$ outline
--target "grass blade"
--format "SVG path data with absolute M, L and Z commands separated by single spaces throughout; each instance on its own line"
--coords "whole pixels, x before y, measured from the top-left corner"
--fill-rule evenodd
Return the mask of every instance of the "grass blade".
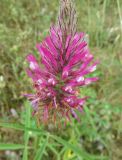
M 25 125 L 11 123 L 4 122 L 0 122 L 0 125 L 1 127 L 13 129 L 21 131 L 25 131 L 25 129 L 28 131 L 35 132 L 33 133 L 38 133 L 40 135 L 46 135 L 49 133 L 43 130 L 29 127 L 23 126 Z
M 39 149 L 38 149 L 35 157 L 34 160 L 41 160 L 42 157 L 48 142 L 48 136 L 47 138 Z
M 27 160 L 28 158 L 28 146 L 29 136 L 28 129 L 27 131 L 26 127 L 30 127 L 31 111 L 31 108 L 29 102 L 26 102 L 24 106 L 25 106 L 26 110 L 25 123 L 25 132 L 24 136 L 25 146 L 23 154 L 23 160 Z
M 0 150 L 13 150 L 24 149 L 24 145 L 18 144 L 10 144 L 0 143 Z
M 9 123 L 4 122 L 0 122 L 0 125 L 1 127 L 13 129 L 23 131 L 24 130 L 24 126 L 19 124 Z

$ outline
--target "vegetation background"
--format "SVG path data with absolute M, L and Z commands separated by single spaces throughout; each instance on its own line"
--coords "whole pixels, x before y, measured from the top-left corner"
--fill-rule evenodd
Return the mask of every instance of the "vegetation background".
M 97 70 L 94 74 L 100 76 L 100 81 L 95 84 L 82 89 L 81 90 L 81 94 L 91 96 L 87 103 L 81 116 L 81 124 L 73 120 L 73 122 L 65 127 L 60 128 L 56 128 L 50 123 L 48 127 L 44 127 L 43 124 L 38 128 L 33 117 L 31 115 L 31 108 L 29 103 L 21 96 L 23 92 L 26 92 L 32 89 L 30 80 L 25 73 L 25 56 L 30 52 L 32 52 L 38 56 L 35 47 L 36 43 L 40 41 L 48 34 L 50 25 L 56 21 L 59 6 L 58 0 L 20 0 L 0 0 L 0 80 L 0 160 L 105 160 L 122 160 L 122 0 L 76 0 L 76 6 L 78 14 L 78 30 L 88 33 L 89 37 L 89 43 L 91 50 L 94 54 L 96 59 L 100 59 L 100 64 Z

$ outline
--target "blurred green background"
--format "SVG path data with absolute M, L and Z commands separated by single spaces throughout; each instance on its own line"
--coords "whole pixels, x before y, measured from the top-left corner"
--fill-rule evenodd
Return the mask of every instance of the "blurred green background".
M 122 160 L 122 0 L 76 0 L 76 6 L 78 17 L 78 30 L 88 33 L 89 37 L 89 45 L 96 59 L 100 59 L 100 64 L 97 70 L 94 74 L 100 77 L 100 81 L 93 85 L 81 89 L 81 94 L 91 96 L 84 107 L 84 111 L 81 116 L 80 114 L 81 124 L 72 119 L 72 124 L 67 124 L 67 126 L 61 128 L 55 127 L 51 124 L 45 128 L 42 123 L 39 129 L 36 125 L 35 120 L 31 115 L 31 107 L 24 97 L 21 96 L 23 92 L 32 91 L 31 82 L 25 72 L 25 57 L 28 53 L 32 52 L 37 55 L 37 51 L 35 46 L 37 42 L 39 42 L 48 34 L 50 25 L 56 21 L 59 5 L 58 0 L 7 0 L 0 0 L 0 80 L 0 160 L 80 160 Z

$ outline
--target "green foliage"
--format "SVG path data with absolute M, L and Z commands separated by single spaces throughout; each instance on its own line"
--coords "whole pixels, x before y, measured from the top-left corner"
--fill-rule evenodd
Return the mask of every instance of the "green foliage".
M 0 160 L 48 160 L 111 160 L 122 160 L 122 153 L 121 155 L 122 146 L 121 138 L 122 128 L 121 118 L 122 110 L 122 53 L 121 55 L 122 48 L 121 44 L 122 40 L 122 1 L 118 0 L 99 0 L 89 1 L 76 0 L 76 5 L 78 13 L 78 30 L 88 33 L 89 37 L 89 43 L 91 50 L 97 59 L 100 59 L 100 64 L 94 75 L 100 77 L 100 81 L 93 85 L 80 89 L 81 95 L 86 95 L 90 97 L 85 106 L 82 114 L 78 113 L 81 120 L 81 124 L 72 119 L 72 124 L 68 123 L 66 127 L 58 128 L 49 123 L 49 125 L 45 127 L 41 123 L 40 127 L 37 127 L 35 118 L 31 116 L 31 106 L 22 96 L 22 92 L 31 92 L 31 83 L 25 72 L 26 64 L 25 57 L 29 52 L 33 52 L 38 57 L 37 51 L 35 48 L 36 43 L 42 40 L 48 33 L 50 24 L 55 22 L 58 9 L 58 0 L 53 0 L 53 4 L 50 0 L 40 0 L 31 1 L 23 0 L 19 1 L 13 0 L 0 0 L 0 7 L 1 12 L 0 21 L 0 99 L 0 128 Z
M 14 150 L 23 149 L 24 147 L 24 145 L 18 144 L 9 144 L 5 143 L 4 145 L 4 143 L 0 143 L 0 150 Z

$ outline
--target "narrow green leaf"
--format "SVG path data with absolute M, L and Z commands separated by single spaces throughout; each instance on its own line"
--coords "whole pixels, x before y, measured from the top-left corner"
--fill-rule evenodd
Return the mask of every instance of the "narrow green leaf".
M 25 132 L 24 136 L 25 146 L 23 154 L 23 160 L 28 160 L 28 148 L 29 134 L 27 129 L 26 128 L 26 127 L 30 127 L 31 115 L 31 108 L 29 102 L 25 102 L 25 105 L 24 105 L 26 109 L 25 123 Z
M 45 150 L 46 146 L 48 142 L 48 135 L 47 138 L 39 149 L 37 150 L 34 160 L 41 160 L 42 157 Z
M 10 144 L 0 143 L 0 150 L 13 150 L 24 149 L 24 145 L 18 144 Z
M 55 149 L 57 148 L 52 147 L 54 146 L 52 145 L 49 143 L 48 142 L 47 146 L 55 155 L 59 155 L 59 152 Z
M 6 128 L 15 129 L 16 130 L 25 131 L 25 128 L 28 132 L 29 131 L 40 134 L 41 135 L 45 135 L 49 133 L 43 130 L 39 129 L 37 129 L 33 128 L 24 126 L 25 125 L 11 123 L 1 122 L 0 121 L 0 126 Z
M 13 129 L 23 131 L 24 130 L 24 126 L 19 124 L 8 123 L 4 122 L 0 122 L 0 125 L 1 127 Z

